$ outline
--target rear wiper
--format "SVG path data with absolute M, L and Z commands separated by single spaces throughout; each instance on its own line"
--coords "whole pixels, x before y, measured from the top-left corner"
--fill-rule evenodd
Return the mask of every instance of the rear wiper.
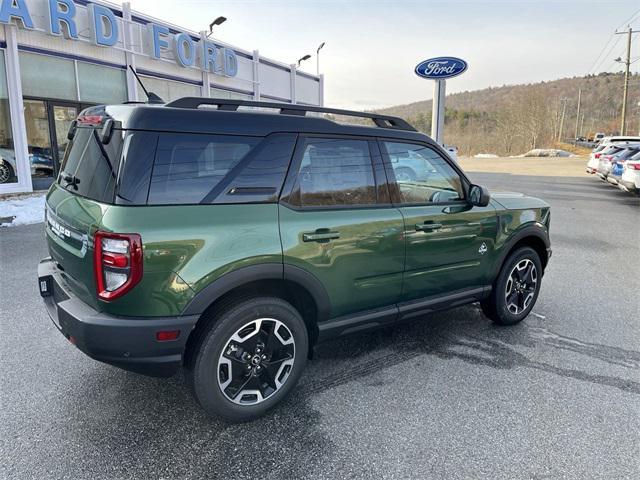
M 62 187 L 64 188 L 68 188 L 66 187 L 71 186 L 75 189 L 73 190 L 78 190 L 78 189 L 77 185 L 80 183 L 80 179 L 75 176 L 76 175 L 67 174 L 63 172 L 62 175 L 62 180 L 67 183 Z

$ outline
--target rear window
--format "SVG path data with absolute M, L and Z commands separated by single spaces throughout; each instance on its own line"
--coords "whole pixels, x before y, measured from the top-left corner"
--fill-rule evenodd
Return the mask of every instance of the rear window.
M 106 145 L 101 142 L 98 129 L 87 127 L 79 127 L 66 149 L 58 182 L 60 186 L 78 195 L 103 203 L 113 203 L 117 176 L 122 148 L 122 131 L 114 130 L 110 142 Z
M 189 134 L 163 134 L 159 134 L 155 159 L 152 172 L 147 203 L 151 205 L 197 204 L 204 203 L 237 203 L 277 201 L 295 144 L 296 135 L 292 134 L 275 134 L 265 138 L 260 137 Z

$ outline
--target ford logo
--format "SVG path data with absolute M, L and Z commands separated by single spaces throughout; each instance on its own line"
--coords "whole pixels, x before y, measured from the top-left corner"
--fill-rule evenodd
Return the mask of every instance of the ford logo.
M 463 73 L 468 67 L 467 61 L 454 57 L 438 57 L 423 61 L 416 66 L 415 72 L 418 76 L 429 79 L 443 79 L 455 77 Z

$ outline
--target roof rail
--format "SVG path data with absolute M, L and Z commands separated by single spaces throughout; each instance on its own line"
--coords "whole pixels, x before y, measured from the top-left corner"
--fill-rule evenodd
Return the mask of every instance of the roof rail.
M 361 112 L 337 109 L 306 105 L 231 99 L 223 99 L 192 97 L 184 97 L 168 103 L 164 106 L 173 108 L 196 109 L 203 105 L 213 105 L 218 107 L 218 110 L 225 111 L 237 111 L 239 107 L 257 107 L 277 109 L 280 114 L 306 116 L 307 112 L 316 112 L 371 119 L 377 127 L 410 131 L 417 131 L 410 124 L 401 118 L 366 112 Z

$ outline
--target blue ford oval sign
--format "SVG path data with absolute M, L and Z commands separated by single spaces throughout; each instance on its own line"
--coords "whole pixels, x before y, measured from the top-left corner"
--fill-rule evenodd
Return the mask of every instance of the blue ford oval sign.
M 451 78 L 462 74 L 468 67 L 467 62 L 459 58 L 453 57 L 438 57 L 426 60 L 417 65 L 415 69 L 416 74 L 421 77 L 434 80 Z

